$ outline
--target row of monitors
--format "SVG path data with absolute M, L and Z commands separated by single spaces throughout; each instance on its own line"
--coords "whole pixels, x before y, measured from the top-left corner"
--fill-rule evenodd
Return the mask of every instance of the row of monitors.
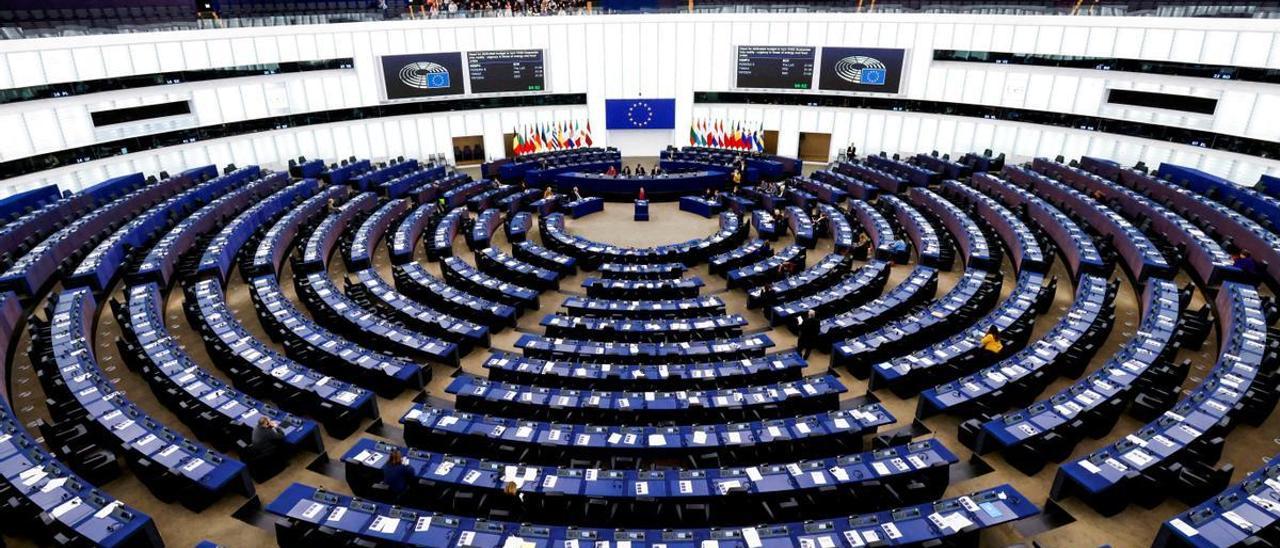
M 815 66 L 819 66 L 817 90 L 852 92 L 899 93 L 906 50 L 900 49 L 849 47 L 822 47 L 820 66 L 816 62 L 817 48 L 812 46 L 759 46 L 741 45 L 737 47 L 736 88 L 813 90 Z
M 823 47 L 816 89 L 841 92 L 873 92 L 894 94 L 899 92 L 905 56 L 904 49 L 845 47 Z M 465 94 L 462 52 L 441 52 L 385 56 L 381 58 L 384 88 L 388 101 Z M 811 46 L 744 46 L 737 47 L 736 88 L 808 90 L 813 89 L 818 48 Z M 493 50 L 466 52 L 466 78 L 470 93 L 542 92 L 546 89 L 543 50 Z
M 461 52 L 443 52 L 384 56 L 381 61 L 385 93 L 388 100 L 397 100 L 465 94 Z M 545 90 L 544 54 L 542 50 L 467 51 L 467 70 L 465 80 L 469 82 L 470 93 L 540 92 Z

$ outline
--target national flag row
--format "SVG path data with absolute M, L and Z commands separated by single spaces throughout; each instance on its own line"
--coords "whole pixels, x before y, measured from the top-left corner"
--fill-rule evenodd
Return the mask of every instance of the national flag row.
M 512 149 L 515 155 L 588 147 L 593 145 L 590 122 L 583 124 L 576 121 L 545 122 L 520 126 L 513 128 Z
M 753 124 L 737 121 L 732 121 L 700 119 L 691 123 L 689 140 L 690 145 L 720 148 L 734 150 L 764 152 L 764 131 L 759 123 Z

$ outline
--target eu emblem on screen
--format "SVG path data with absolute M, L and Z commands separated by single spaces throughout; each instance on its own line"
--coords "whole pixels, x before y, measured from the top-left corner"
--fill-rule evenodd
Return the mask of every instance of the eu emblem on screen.
M 448 95 L 459 95 L 464 93 L 464 79 L 460 53 L 454 52 L 430 53 L 384 56 L 380 59 L 382 67 L 384 87 L 387 100 L 409 99 Z
M 415 62 L 404 65 L 399 72 L 400 80 L 406 85 L 420 89 L 429 89 L 448 88 L 450 84 L 450 75 L 448 70 L 440 64 L 431 62 Z

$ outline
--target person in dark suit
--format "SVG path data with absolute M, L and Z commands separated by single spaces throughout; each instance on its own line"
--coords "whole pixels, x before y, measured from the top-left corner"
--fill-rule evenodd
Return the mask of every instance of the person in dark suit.
M 632 172 L 630 166 L 623 165 L 622 170 L 622 175 L 625 176 L 631 176 Z
M 816 340 L 819 334 L 820 323 L 817 319 L 814 310 L 809 310 L 806 314 L 798 318 L 798 330 L 797 351 L 802 353 L 804 358 L 808 359 L 814 346 L 816 345 Z

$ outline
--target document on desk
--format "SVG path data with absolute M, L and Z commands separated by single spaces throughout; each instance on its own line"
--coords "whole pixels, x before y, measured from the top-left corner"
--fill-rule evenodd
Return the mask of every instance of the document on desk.
M 393 518 L 385 516 L 377 516 L 368 527 L 368 530 L 385 534 L 394 534 L 398 528 L 401 521 L 399 518 Z
M 763 544 L 758 533 L 754 527 L 747 527 L 742 529 L 742 537 L 748 548 L 760 548 Z
M 75 497 L 70 499 L 54 508 L 50 513 L 52 517 L 56 519 L 61 517 L 61 516 L 74 509 L 79 507 L 82 503 L 81 497 Z

